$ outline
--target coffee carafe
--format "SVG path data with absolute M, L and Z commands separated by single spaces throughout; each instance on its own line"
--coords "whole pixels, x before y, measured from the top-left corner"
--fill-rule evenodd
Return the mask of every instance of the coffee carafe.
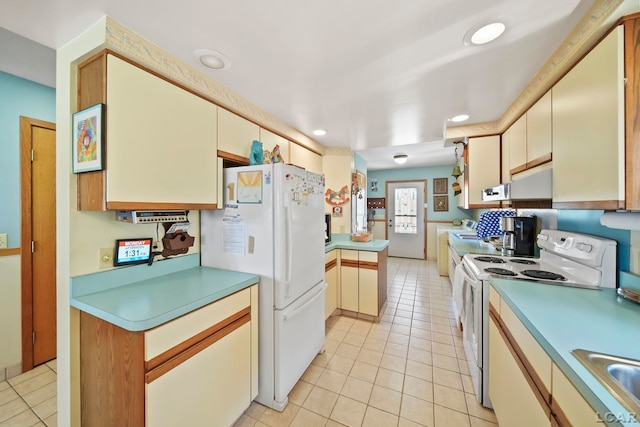
M 536 221 L 535 217 L 519 217 L 501 217 L 501 227 L 504 231 L 502 243 L 502 255 L 509 256 L 535 256 L 536 226 Z

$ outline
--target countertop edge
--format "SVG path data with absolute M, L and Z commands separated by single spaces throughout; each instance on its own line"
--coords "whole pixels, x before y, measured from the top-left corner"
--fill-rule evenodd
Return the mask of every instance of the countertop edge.
M 82 296 L 70 298 L 70 306 L 113 324 L 126 330 L 134 332 L 145 331 L 154 328 L 226 297 L 251 286 L 259 282 L 259 276 L 255 275 L 237 272 L 247 277 L 246 278 L 223 288 L 207 294 L 204 294 L 200 297 L 150 318 L 139 320 L 129 320 L 120 316 L 87 303 L 81 300 Z M 132 286 L 129 284 L 125 284 L 121 286 Z M 211 269 L 208 266 L 203 268 Z

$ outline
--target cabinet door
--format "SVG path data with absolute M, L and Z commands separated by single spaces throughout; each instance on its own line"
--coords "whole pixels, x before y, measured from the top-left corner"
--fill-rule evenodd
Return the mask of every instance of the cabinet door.
M 521 117 L 510 127 L 509 148 L 509 165 L 510 173 L 514 174 L 526 169 L 527 157 L 527 118 L 526 114 Z
M 617 27 L 552 88 L 553 118 L 553 208 L 563 208 L 616 209 L 624 206 L 624 159 L 623 32 L 622 27 Z
M 497 418 L 500 425 L 509 426 L 550 426 L 551 422 L 548 412 L 542 407 L 523 372 L 519 363 L 515 358 L 500 332 L 500 331 L 492 317 L 489 324 L 489 394 Z
M 251 322 L 244 325 L 156 379 L 147 385 L 146 426 L 151 427 L 165 426 L 170 427 L 182 425 L 187 426 L 207 425 L 216 426 L 231 426 L 250 404 L 251 382 Z
M 276 145 L 278 145 L 280 153 L 285 163 L 289 163 L 290 154 L 289 153 L 289 148 L 290 142 L 286 139 L 267 130 L 262 128 L 261 127 L 259 131 L 260 135 L 260 141 L 263 145 L 263 150 L 272 151 Z
M 333 250 L 325 254 L 325 281 L 327 284 L 325 304 L 325 320 L 338 308 L 338 278 L 339 277 L 338 272 L 336 250 Z
M 341 308 L 347 310 L 357 312 L 359 309 L 359 296 L 358 291 L 359 285 L 358 270 L 358 251 L 348 250 L 341 250 L 340 284 L 341 294 Z
M 295 143 L 290 143 L 290 151 L 291 163 L 298 166 L 302 167 L 309 171 L 317 173 L 322 173 L 322 156 L 311 151 Z
M 124 209 L 123 204 L 140 203 L 172 203 L 215 204 L 217 200 L 216 116 L 217 106 L 162 79 L 109 54 L 107 60 L 107 111 L 106 154 L 107 172 L 106 195 L 108 209 Z
M 480 207 L 492 205 L 490 203 L 481 201 L 482 189 L 496 185 L 500 180 L 500 135 L 484 137 L 469 138 L 468 151 L 468 208 Z
M 566 418 L 565 422 L 567 421 L 574 426 L 601 426 L 605 424 L 597 415 L 595 411 L 587 402 L 557 366 L 553 363 L 553 387 L 552 392 L 553 398 L 552 409 L 555 413 L 558 407 Z
M 528 110 L 526 115 L 527 119 L 527 141 L 526 150 L 527 168 L 531 168 L 547 162 L 551 159 L 552 143 L 552 126 L 551 91 L 549 91 Z
M 374 252 L 359 251 L 359 312 L 373 316 L 378 316 L 378 254 Z
M 223 108 L 219 108 L 218 113 L 218 150 L 244 158 L 248 159 L 250 156 L 252 141 L 259 140 L 260 134 L 259 126 Z

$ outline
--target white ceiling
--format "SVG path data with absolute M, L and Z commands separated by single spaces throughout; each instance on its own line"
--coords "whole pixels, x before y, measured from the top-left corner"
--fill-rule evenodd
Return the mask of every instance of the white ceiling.
M 401 152 L 410 155 L 405 167 L 453 164 L 453 148 L 443 145 L 443 133 L 447 118 L 463 113 L 470 114 L 469 124 L 498 120 L 589 8 L 595 0 L 408 0 L 397 2 L 378 0 L 304 2 L 299 0 L 193 0 L 186 2 L 159 0 L 1 0 L 0 13 L 0 35 L 0 69 L 54 87 L 54 49 L 64 45 L 105 14 L 234 91 L 261 108 L 328 147 L 349 147 L 366 159 L 369 170 L 399 167 L 392 162 L 393 154 Z M 471 26 L 496 20 L 507 23 L 505 35 L 490 45 L 466 47 L 462 39 Z M 231 62 L 229 70 L 204 69 L 192 53 L 199 48 L 220 50 Z M 315 137 L 310 132 L 318 127 L 328 130 L 327 136 Z M 43 45 L 29 44 L 12 32 Z

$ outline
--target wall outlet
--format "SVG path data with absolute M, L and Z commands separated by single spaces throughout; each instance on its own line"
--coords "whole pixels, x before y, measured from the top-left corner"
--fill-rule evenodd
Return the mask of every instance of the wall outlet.
M 113 267 L 114 247 L 108 248 L 100 248 L 99 253 L 99 268 L 101 269 Z
M 7 233 L 3 233 L 1 234 L 0 235 L 0 249 L 4 249 L 8 247 L 8 237 Z

